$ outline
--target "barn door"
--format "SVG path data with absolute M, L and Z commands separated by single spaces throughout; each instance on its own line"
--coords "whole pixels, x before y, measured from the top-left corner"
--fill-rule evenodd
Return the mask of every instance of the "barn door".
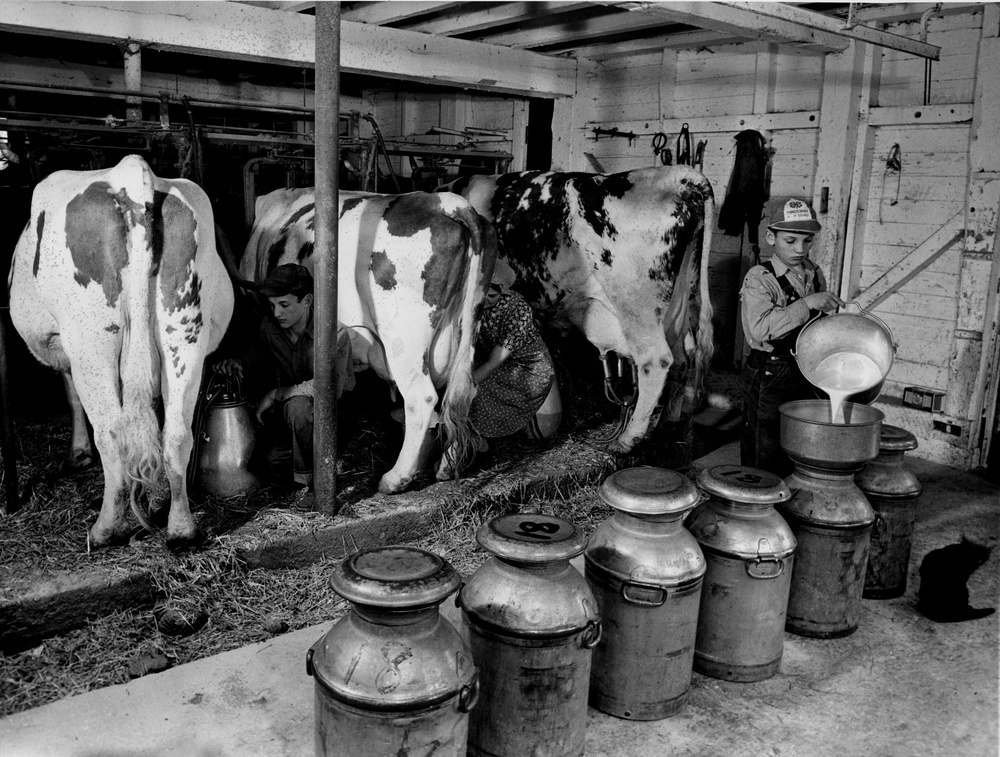
M 850 282 L 845 292 L 872 310 L 889 325 L 899 345 L 896 360 L 883 390 L 886 422 L 913 431 L 930 458 L 961 468 L 967 468 L 969 439 L 945 435 L 934 424 L 940 415 L 905 410 L 900 403 L 905 386 L 921 386 L 947 393 L 961 389 L 953 380 L 952 363 L 957 341 L 971 337 L 958 328 L 958 317 L 962 296 L 962 277 L 969 167 L 969 123 L 925 125 L 887 125 L 873 128 L 869 135 L 867 187 L 857 201 L 864 214 L 855 231 Z M 968 398 L 952 397 L 948 407 L 968 407 Z M 955 420 L 968 420 L 968 415 L 956 416 Z

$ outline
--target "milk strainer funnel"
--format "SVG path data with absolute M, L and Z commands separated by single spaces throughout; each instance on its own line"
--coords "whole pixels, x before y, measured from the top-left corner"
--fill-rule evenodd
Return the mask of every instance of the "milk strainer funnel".
M 793 355 L 802 373 L 808 381 L 818 388 L 828 393 L 832 390 L 850 390 L 849 399 L 868 405 L 876 399 L 883 383 L 892 366 L 897 346 L 890 329 L 884 322 L 852 301 L 847 304 L 842 312 L 815 319 L 806 324 L 799 333 Z

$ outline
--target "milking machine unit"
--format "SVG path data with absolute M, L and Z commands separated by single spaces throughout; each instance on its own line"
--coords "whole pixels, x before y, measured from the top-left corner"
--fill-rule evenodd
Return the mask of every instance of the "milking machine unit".
M 255 444 L 256 435 L 251 412 L 244 398 L 240 380 L 214 372 L 205 391 L 200 422 L 196 430 L 197 451 L 197 486 L 206 493 L 226 498 L 237 496 L 257 488 L 261 483 L 249 467 Z

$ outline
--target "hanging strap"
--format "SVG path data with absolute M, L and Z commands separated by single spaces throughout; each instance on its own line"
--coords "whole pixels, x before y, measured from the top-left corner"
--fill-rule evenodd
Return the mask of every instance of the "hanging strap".
M 894 143 L 891 148 L 888 155 L 884 172 L 879 205 L 879 224 L 883 223 L 882 214 L 882 206 L 885 195 L 887 178 L 890 173 L 894 173 L 896 177 L 894 197 L 889 206 L 894 206 L 898 204 L 900 186 L 902 169 L 901 152 L 899 143 Z
M 677 165 L 691 165 L 691 143 L 688 123 L 684 123 L 681 128 L 676 141 L 676 155 Z

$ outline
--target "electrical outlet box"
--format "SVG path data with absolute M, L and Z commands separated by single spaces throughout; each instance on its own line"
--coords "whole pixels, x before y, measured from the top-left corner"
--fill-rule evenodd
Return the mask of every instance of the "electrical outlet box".
M 932 412 L 941 412 L 945 396 L 945 392 L 925 387 L 911 386 L 904 388 L 903 394 L 902 403 L 907 406 Z
M 938 420 L 934 420 L 933 425 L 934 429 L 955 436 L 961 436 L 962 430 L 961 426 L 956 423 L 949 422 Z

